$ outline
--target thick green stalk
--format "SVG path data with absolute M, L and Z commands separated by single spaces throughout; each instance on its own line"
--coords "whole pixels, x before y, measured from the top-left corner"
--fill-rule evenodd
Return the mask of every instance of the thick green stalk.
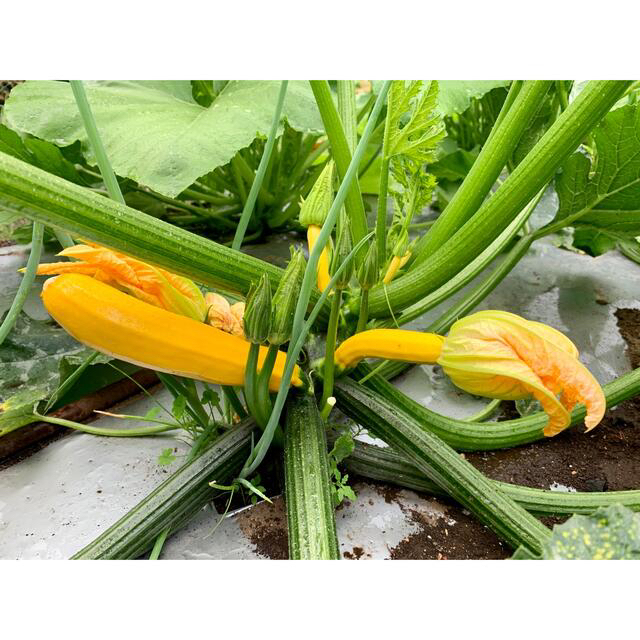
M 614 504 L 621 504 L 635 511 L 640 511 L 640 490 L 635 490 L 600 492 L 564 492 L 539 489 L 491 480 L 493 485 L 528 511 L 539 516 L 564 515 L 579 513 L 590 514 L 599 508 Z M 350 473 L 438 496 L 449 495 L 405 458 L 390 447 L 384 448 L 356 441 L 354 451 L 343 463 Z
M 257 370 L 260 345 L 256 343 L 251 343 L 245 369 L 244 393 L 246 402 L 250 412 L 253 416 L 260 427 L 264 428 L 268 419 L 264 414 L 258 404 L 257 389 Z
M 341 121 L 343 125 L 345 136 L 350 153 L 353 154 L 357 145 L 357 114 L 355 98 L 355 82 L 352 80 L 337 80 L 337 86 L 338 108 Z
M 332 500 L 325 425 L 320 415 L 313 395 L 292 396 L 288 401 L 286 421 L 284 457 L 285 479 L 285 491 L 288 527 L 289 558 L 293 560 L 328 560 L 340 558 Z
M 501 111 L 502 117 L 496 124 L 469 172 L 449 203 L 420 243 L 415 251 L 415 264 L 421 263 L 464 225 L 478 209 L 492 188 L 518 143 L 523 133 L 527 129 L 549 90 L 553 81 L 526 81 L 520 89 L 514 89 L 517 94 L 512 105 L 506 102 Z
M 234 250 L 109 199 L 0 152 L 0 203 L 7 201 L 21 206 L 24 215 L 43 223 L 69 231 L 78 236 L 127 253 L 139 259 L 147 261 L 211 287 L 246 295 L 252 282 L 257 281 L 262 273 L 268 274 L 274 292 L 284 271 L 266 262 Z M 329 309 L 328 305 L 319 318 L 326 323 Z M 313 290 L 311 296 L 312 304 L 318 299 L 319 291 Z
M 97 162 L 107 191 L 112 199 L 123 204 L 125 203 L 118 181 L 109 161 L 107 154 L 98 131 L 96 123 L 87 98 L 82 81 L 76 80 L 70 81 L 72 91 L 86 131 L 89 141 Z
M 496 488 L 493 483 L 436 435 L 422 426 L 413 416 L 374 392 L 348 379 L 344 379 L 336 383 L 335 393 L 340 410 L 399 451 L 421 471 L 502 538 L 515 548 L 522 545 L 534 553 L 540 553 L 551 532 L 547 528 L 504 493 Z
M 235 234 L 232 245 L 232 249 L 239 250 L 251 217 L 253 213 L 254 206 L 263 183 L 264 177 L 273 149 L 280 120 L 283 105 L 287 89 L 288 81 L 282 80 L 277 103 L 271 127 L 259 165 L 248 196 L 243 209 Z
M 328 82 L 324 80 L 311 80 L 310 84 L 318 106 L 331 147 L 332 156 L 337 168 L 340 179 L 344 181 L 352 159 L 349 146 L 341 120 L 333 100 Z M 344 204 L 351 223 L 352 237 L 355 245 L 368 233 L 368 226 L 362 198 L 356 174 L 353 178 Z M 357 265 L 363 258 L 367 250 L 364 246 L 357 257 Z
M 397 319 L 398 323 L 402 325 L 420 317 L 428 311 L 450 297 L 482 272 L 506 247 L 513 239 L 532 214 L 542 194 L 542 190 L 487 248 L 446 283 L 420 301 L 406 309 Z M 455 306 L 458 317 L 465 314 L 460 309 L 469 309 L 480 301 L 473 291 Z M 514 252 L 512 251 L 507 258 L 512 269 L 525 252 L 518 252 L 517 258 L 508 259 Z M 391 318 L 376 322 L 376 326 L 391 326 L 395 324 Z M 502 276 L 490 289 L 486 290 L 487 295 L 507 273 L 505 271 Z M 447 331 L 439 326 L 438 330 L 430 329 L 431 332 L 438 332 Z M 488 278 L 492 278 L 493 274 Z
M 550 179 L 561 164 L 579 145 L 582 140 L 604 116 L 630 83 L 623 81 L 594 81 L 589 83 L 579 95 L 556 120 L 525 158 L 514 170 L 501 186 L 455 234 L 434 250 L 428 259 L 388 285 L 384 291 L 379 285 L 372 290 L 370 296 L 370 314 L 375 317 L 384 317 L 390 315 L 388 304 L 396 311 L 403 309 L 419 300 L 449 279 L 484 250 Z
M 508 448 L 544 439 L 543 430 L 548 421 L 548 417 L 543 411 L 523 418 L 498 422 L 469 422 L 446 417 L 429 410 L 403 393 L 379 375 L 374 374 L 368 378 L 364 384 L 409 414 L 425 428 L 434 433 L 457 450 L 468 451 L 490 450 Z M 640 367 L 603 386 L 608 409 L 640 393 Z M 585 410 L 582 405 L 571 412 L 571 425 L 578 425 L 584 420 Z M 362 362 L 357 369 L 357 375 L 364 376 L 370 374 L 372 369 Z
M 513 105 L 520 91 L 525 83 L 520 80 L 514 80 L 511 84 L 506 98 L 486 141 L 492 138 L 495 132 L 499 130 L 500 125 Z
M 34 222 L 32 232 L 32 240 L 30 252 L 25 271 L 10 308 L 0 326 L 0 346 L 2 344 L 14 326 L 23 307 L 35 278 L 43 247 L 44 227 L 40 222 Z

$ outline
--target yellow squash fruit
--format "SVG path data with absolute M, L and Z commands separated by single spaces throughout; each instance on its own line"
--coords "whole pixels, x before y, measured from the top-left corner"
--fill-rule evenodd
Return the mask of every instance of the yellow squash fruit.
M 49 279 L 44 286 L 42 296 L 45 308 L 58 323 L 77 340 L 101 352 L 141 366 L 217 384 L 240 386 L 244 385 L 244 372 L 250 345 L 246 340 L 185 316 L 151 305 L 87 275 L 66 274 Z M 285 353 L 279 352 L 268 387 L 273 391 L 277 391 L 284 373 Z M 301 386 L 300 371 L 296 366 L 291 384 Z M 261 347 L 259 361 L 260 367 L 268 351 Z
M 317 267 L 317 287 L 321 292 L 325 290 L 330 282 L 329 265 L 329 253 L 326 246 L 322 250 Z M 321 227 L 312 224 L 308 226 L 307 233 L 309 253 L 311 253 L 317 241 L 319 235 L 321 231 Z
M 373 329 L 358 333 L 342 342 L 336 351 L 334 360 L 337 367 L 343 370 L 352 367 L 364 358 L 368 357 L 389 359 L 417 363 L 435 363 L 440 355 L 444 338 L 440 335 L 400 329 Z

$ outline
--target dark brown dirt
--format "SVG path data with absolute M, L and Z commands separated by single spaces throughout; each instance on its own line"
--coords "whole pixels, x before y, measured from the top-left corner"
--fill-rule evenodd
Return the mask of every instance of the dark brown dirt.
M 254 507 L 237 515 L 236 520 L 244 534 L 256 547 L 256 552 L 261 556 L 276 560 L 285 560 L 289 558 L 288 547 L 287 521 L 284 498 L 279 497 L 273 498 L 273 505 L 263 501 L 259 503 Z

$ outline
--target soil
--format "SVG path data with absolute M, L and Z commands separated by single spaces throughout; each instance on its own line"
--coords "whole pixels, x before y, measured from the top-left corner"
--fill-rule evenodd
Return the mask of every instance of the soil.
M 236 521 L 247 538 L 255 545 L 257 554 L 266 558 L 278 560 L 285 560 L 289 558 L 288 547 L 287 521 L 285 503 L 283 497 L 275 497 L 272 505 L 265 501 L 259 503 L 254 507 L 241 513 L 236 517 Z

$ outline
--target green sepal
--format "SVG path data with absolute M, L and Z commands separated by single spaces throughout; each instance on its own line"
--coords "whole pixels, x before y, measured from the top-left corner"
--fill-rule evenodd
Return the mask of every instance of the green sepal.
M 290 340 L 293 325 L 295 310 L 299 296 L 306 265 L 306 261 L 302 251 L 292 249 L 291 258 L 273 298 L 271 331 L 268 337 L 268 342 L 273 345 L 280 345 Z
M 244 327 L 245 337 L 251 342 L 255 344 L 261 344 L 265 342 L 271 330 L 272 315 L 271 310 L 272 295 L 268 276 L 264 273 L 256 285 L 252 285 L 247 299 L 244 317 Z
M 357 279 L 362 290 L 367 290 L 374 286 L 377 283 L 379 275 L 379 270 L 377 244 L 373 241 L 369 246 L 367 253 L 364 260 L 357 271 Z
M 353 247 L 349 220 L 343 207 L 340 216 L 340 221 L 338 225 L 339 232 L 335 249 L 333 252 L 330 270 L 331 274 L 334 275 L 342 263 L 346 261 Z M 345 289 L 349 284 L 353 275 L 354 267 L 353 261 L 348 261 L 346 268 L 344 268 L 336 282 L 336 289 Z

